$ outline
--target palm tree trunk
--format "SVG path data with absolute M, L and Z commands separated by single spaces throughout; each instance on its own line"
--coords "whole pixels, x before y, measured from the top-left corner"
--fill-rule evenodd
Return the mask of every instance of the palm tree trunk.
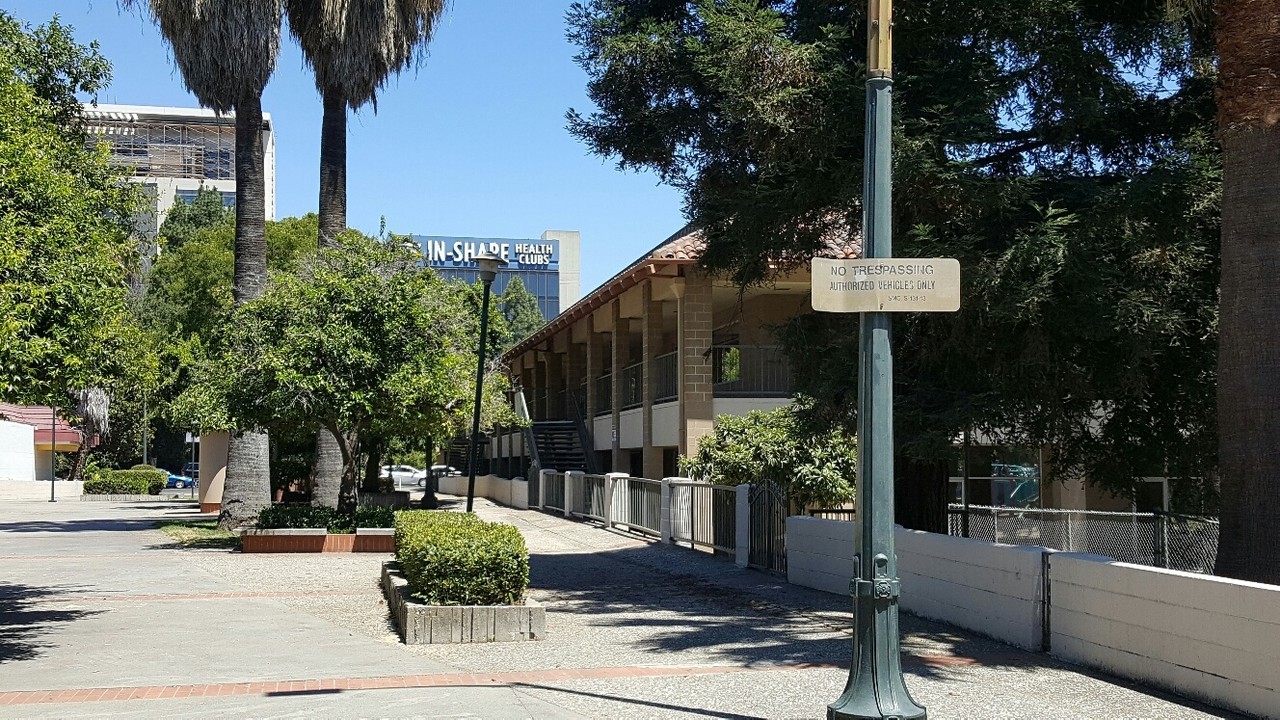
M 262 296 L 266 286 L 265 195 L 264 147 L 262 134 L 263 122 L 260 95 L 242 99 L 236 106 L 236 222 L 233 291 L 236 306 Z M 219 524 L 225 527 L 233 527 L 255 518 L 259 511 L 270 504 L 269 446 L 267 434 L 254 428 L 231 433 L 228 450 L 228 462 Z
M 1221 0 L 1217 4 L 1217 42 L 1220 60 L 1218 102 L 1224 178 L 1222 206 L 1218 382 L 1219 458 L 1222 504 L 1216 575 L 1280 585 L 1280 555 L 1272 549 L 1280 530 L 1280 509 L 1274 501 L 1280 480 L 1280 349 L 1275 333 L 1280 324 L 1280 294 L 1274 290 L 1276 268 L 1280 268 L 1280 147 L 1280 32 L 1280 4 L 1255 0 Z
M 324 92 L 320 161 L 319 198 L 319 247 L 323 249 L 335 246 L 337 236 L 346 229 L 346 134 L 347 104 L 336 91 L 328 90 Z M 330 432 L 321 428 L 316 435 L 316 460 L 312 504 L 337 508 L 343 474 L 342 456 L 336 440 Z
M 346 209 L 347 133 L 347 103 L 336 90 L 328 89 L 323 93 L 323 113 L 320 158 L 319 203 L 319 244 L 321 248 L 331 247 L 335 244 L 337 236 L 347 228 Z
M 311 505 L 322 506 L 336 509 L 338 505 L 344 465 L 340 442 L 327 428 L 323 427 L 317 431 L 316 446 L 315 481 L 312 488 Z

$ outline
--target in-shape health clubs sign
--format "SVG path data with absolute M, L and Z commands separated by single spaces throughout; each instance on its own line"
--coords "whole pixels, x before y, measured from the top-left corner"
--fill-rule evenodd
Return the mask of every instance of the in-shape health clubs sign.
M 880 312 L 954 312 L 960 308 L 960 266 L 958 260 L 951 258 L 889 258 L 846 260 L 813 258 L 811 267 L 812 285 L 812 305 L 815 311 L 843 313 Z

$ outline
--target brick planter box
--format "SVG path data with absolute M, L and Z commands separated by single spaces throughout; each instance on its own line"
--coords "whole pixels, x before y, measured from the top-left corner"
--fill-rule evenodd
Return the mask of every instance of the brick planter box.
M 405 579 L 394 562 L 383 563 L 382 576 L 382 587 L 402 641 L 406 644 L 437 644 L 503 642 L 545 639 L 546 633 L 545 607 L 528 599 L 524 605 L 476 606 L 451 606 L 425 605 L 410 597 Z
M 250 528 L 242 531 L 242 553 L 307 553 L 394 552 L 393 528 L 359 528 L 355 534 L 331 534 L 324 528 L 275 529 L 262 529 Z

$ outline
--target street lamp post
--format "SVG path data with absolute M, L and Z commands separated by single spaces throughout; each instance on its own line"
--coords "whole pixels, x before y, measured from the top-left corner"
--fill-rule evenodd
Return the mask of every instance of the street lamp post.
M 57 409 L 55 405 L 51 410 L 52 419 L 51 434 L 51 473 L 50 496 L 49 502 L 57 502 L 56 497 L 56 456 L 57 426 Z
M 466 511 L 472 512 L 473 508 L 480 420 L 488 322 L 488 310 L 492 284 L 495 278 L 499 267 L 508 264 L 502 259 L 488 251 L 472 258 L 479 266 L 479 273 L 483 286 L 475 393 L 472 428 L 468 450 L 468 486 Z
M 881 719 L 911 720 L 927 718 L 926 711 L 910 697 L 902 677 L 898 617 L 899 584 L 894 538 L 894 482 L 891 331 L 890 314 L 883 312 L 862 312 L 860 325 L 858 423 L 860 551 L 857 559 L 858 577 L 850 585 L 856 609 L 851 670 L 844 693 L 828 707 L 828 720 Z M 891 117 L 892 81 L 891 58 L 892 0 L 868 0 L 868 65 L 863 198 L 864 258 L 891 258 Z

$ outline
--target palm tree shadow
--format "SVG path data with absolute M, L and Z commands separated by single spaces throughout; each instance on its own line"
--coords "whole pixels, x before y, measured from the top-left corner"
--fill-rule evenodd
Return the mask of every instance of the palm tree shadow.
M 0 664 L 36 659 L 43 649 L 53 644 L 47 637 L 58 625 L 98 614 L 103 611 L 56 607 L 56 598 L 77 590 L 73 587 L 45 588 L 0 581 Z

